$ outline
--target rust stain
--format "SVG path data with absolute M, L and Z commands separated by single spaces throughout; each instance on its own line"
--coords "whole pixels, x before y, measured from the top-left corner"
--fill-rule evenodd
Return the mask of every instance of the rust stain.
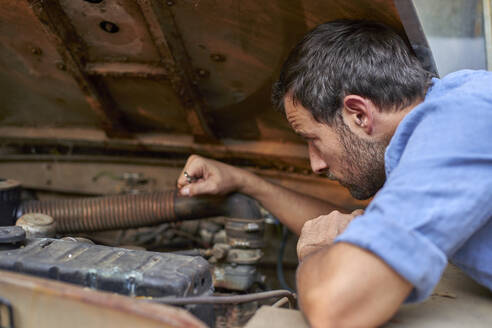
M 175 327 L 205 328 L 205 325 L 184 310 L 178 308 L 144 302 L 128 297 L 89 289 L 60 282 L 8 272 L 0 271 L 0 290 L 8 289 L 30 294 L 32 300 L 37 300 L 38 305 L 49 297 L 59 299 L 60 302 L 70 302 L 81 303 L 111 311 L 115 311 L 124 314 L 132 314 L 148 320 L 152 320 L 162 324 L 166 327 Z

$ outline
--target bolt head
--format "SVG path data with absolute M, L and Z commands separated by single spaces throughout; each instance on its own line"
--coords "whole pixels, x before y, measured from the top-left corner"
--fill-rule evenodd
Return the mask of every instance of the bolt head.
M 33 47 L 35 46 L 31 47 L 31 53 L 35 55 L 41 55 L 42 53 L 42 49 L 38 47 Z

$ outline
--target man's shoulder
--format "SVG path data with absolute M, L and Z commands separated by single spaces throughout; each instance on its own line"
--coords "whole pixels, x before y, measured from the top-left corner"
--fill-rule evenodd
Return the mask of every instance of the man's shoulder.
M 492 76 L 492 72 L 487 71 L 483 70 L 477 70 L 463 69 L 465 70 L 461 70 L 450 73 L 441 80 L 446 81 L 450 81 L 463 82 L 471 80 L 479 79 L 484 78 L 489 78 Z
M 403 120 L 398 127 L 387 150 L 386 158 L 387 174 L 397 165 L 401 157 L 406 153 L 413 158 L 418 158 L 423 153 L 437 155 L 444 152 L 463 152 L 490 149 L 488 141 L 492 135 L 491 129 L 492 115 L 492 73 L 484 71 L 475 71 L 467 70 L 453 73 L 440 80 L 436 79 L 424 102 L 412 110 Z
M 433 79 L 433 85 L 429 91 L 425 100 L 426 102 L 434 99 L 443 97 L 448 98 L 459 98 L 476 97 L 481 95 L 486 96 L 492 96 L 492 72 L 481 70 L 461 70 L 449 74 L 441 79 Z
M 492 72 L 480 70 L 462 70 L 450 74 L 441 79 L 434 79 L 433 84 L 428 92 L 424 101 L 417 109 L 414 114 L 417 116 L 438 116 L 443 115 L 452 120 L 458 119 L 461 117 L 464 119 L 473 118 L 473 115 L 492 115 Z

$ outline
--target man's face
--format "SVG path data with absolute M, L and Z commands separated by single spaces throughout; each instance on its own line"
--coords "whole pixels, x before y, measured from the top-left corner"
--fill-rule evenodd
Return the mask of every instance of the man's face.
M 325 175 L 330 179 L 335 180 L 348 189 L 353 197 L 357 199 L 366 199 L 372 197 L 383 185 L 385 181 L 384 157 L 386 142 L 372 142 L 361 138 L 352 132 L 348 126 L 343 123 L 342 119 L 336 119 L 332 126 L 316 121 L 309 111 L 299 104 L 293 104 L 291 97 L 287 96 L 284 101 L 286 116 L 293 130 L 307 141 L 312 170 L 317 174 Z

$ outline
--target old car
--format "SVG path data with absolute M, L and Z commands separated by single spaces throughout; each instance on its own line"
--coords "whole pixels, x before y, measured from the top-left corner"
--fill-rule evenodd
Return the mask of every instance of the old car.
M 296 238 L 253 199 L 237 194 L 221 197 L 181 198 L 176 192 L 176 180 L 188 156 L 198 154 L 240 166 L 287 187 L 328 200 L 348 210 L 364 207 L 368 202 L 356 201 L 337 183 L 311 173 L 307 150 L 302 140 L 291 131 L 283 115 L 273 110 L 270 100 L 271 87 L 289 50 L 308 30 L 325 21 L 342 18 L 375 20 L 393 27 L 405 39 L 428 70 L 440 75 L 462 68 L 490 69 L 492 64 L 491 0 L 290 0 L 254 1 L 226 0 L 0 0 L 0 225 L 0 323 L 1 327 L 243 327 L 298 327 L 305 324 L 299 311 L 280 308 L 294 300 L 295 246 Z M 466 326 L 490 326 L 492 295 L 451 267 L 428 302 L 403 308 L 388 325 L 392 327 Z

